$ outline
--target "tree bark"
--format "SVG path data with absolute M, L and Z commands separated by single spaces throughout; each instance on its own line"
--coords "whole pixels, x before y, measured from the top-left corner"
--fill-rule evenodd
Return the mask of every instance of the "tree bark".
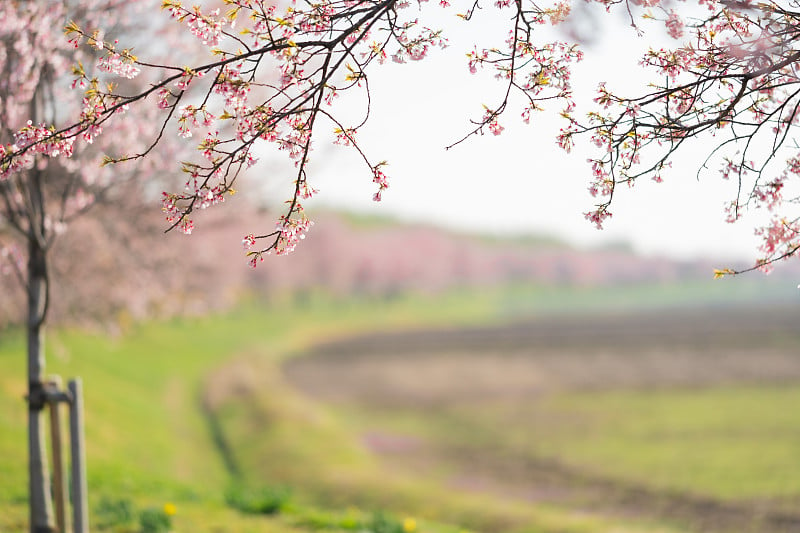
M 28 275 L 27 285 L 28 307 L 27 333 L 28 377 L 29 482 L 30 526 L 31 533 L 50 533 L 55 531 L 53 517 L 53 511 L 45 434 L 45 419 L 43 410 L 45 406 L 43 382 L 45 369 L 44 342 L 44 317 L 46 312 L 48 283 L 46 256 L 46 251 L 40 239 L 33 236 L 29 240 Z

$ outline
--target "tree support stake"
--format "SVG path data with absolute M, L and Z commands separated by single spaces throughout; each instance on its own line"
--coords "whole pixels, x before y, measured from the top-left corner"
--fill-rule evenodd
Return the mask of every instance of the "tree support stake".
M 72 533 L 88 533 L 88 508 L 85 449 L 82 380 L 78 377 L 68 381 L 66 391 L 61 388 L 62 379 L 58 376 L 51 376 L 46 382 L 31 384 L 29 395 L 26 397 L 31 411 L 39 411 L 47 407 L 50 414 L 50 430 L 53 464 L 53 498 L 55 506 L 57 529 L 58 533 L 68 533 L 67 516 L 67 503 L 66 474 L 63 457 L 62 421 L 59 406 L 65 402 L 69 408 L 69 430 L 71 485 L 69 493 L 72 510 Z

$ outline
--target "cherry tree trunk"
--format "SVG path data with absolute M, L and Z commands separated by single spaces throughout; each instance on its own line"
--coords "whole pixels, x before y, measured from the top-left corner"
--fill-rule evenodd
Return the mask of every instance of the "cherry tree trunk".
M 44 319 L 47 303 L 47 274 L 46 251 L 39 238 L 33 237 L 29 239 L 28 277 L 27 295 L 28 299 L 27 340 L 28 372 L 28 415 L 29 483 L 30 533 L 50 533 L 55 531 L 53 524 L 53 511 L 45 434 L 46 421 L 44 414 L 45 401 L 43 384 L 45 368 L 44 343 Z

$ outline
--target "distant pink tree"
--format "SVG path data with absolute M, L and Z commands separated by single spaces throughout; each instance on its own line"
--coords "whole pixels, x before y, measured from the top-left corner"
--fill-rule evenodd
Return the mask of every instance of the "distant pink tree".
M 367 176 L 375 183 L 374 199 L 379 201 L 389 185 L 384 162 L 363 151 L 357 135 L 370 116 L 370 73 L 386 61 L 402 63 L 424 59 L 433 49 L 447 47 L 445 34 L 424 24 L 427 9 L 449 9 L 466 23 L 479 25 L 485 8 L 478 0 L 450 7 L 450 0 L 435 2 L 400 0 L 222 0 L 189 7 L 176 0 L 162 0 L 163 12 L 195 37 L 197 52 L 186 58 L 177 53 L 169 63 L 138 55 L 105 21 L 89 17 L 98 3 L 110 8 L 125 2 L 75 2 L 62 2 L 77 14 L 64 26 L 69 44 L 92 61 L 67 65 L 63 38 L 52 30 L 68 11 L 49 11 L 50 2 L 4 2 L 5 98 L 4 143 L 0 149 L 0 179 L 7 208 L 6 223 L 15 224 L 16 183 L 22 175 L 34 185 L 27 194 L 35 200 L 44 179 L 40 167 L 70 169 L 73 155 L 109 133 L 115 138 L 131 120 L 157 110 L 143 145 L 116 143 L 120 148 L 106 152 L 103 165 L 150 160 L 160 142 L 176 136 L 194 144 L 197 153 L 179 164 L 185 178 L 182 190 L 163 192 L 162 206 L 170 226 L 191 234 L 196 211 L 225 202 L 240 175 L 258 162 L 261 144 L 273 145 L 294 163 L 292 191 L 274 229 L 247 235 L 242 239 L 253 267 L 268 253 L 290 253 L 311 226 L 301 203 L 316 193 L 308 170 L 315 134 L 333 131 L 337 143 L 351 147 L 363 160 Z M 570 22 L 570 1 L 495 0 L 491 8 L 507 15 L 508 32 L 500 43 L 468 51 L 465 69 L 493 69 L 503 86 L 495 105 L 485 106 L 460 142 L 479 133 L 502 134 L 507 112 L 513 108 L 526 123 L 547 103 L 558 105 L 565 124 L 556 141 L 566 151 L 580 138 L 587 139 L 598 151 L 589 161 L 590 190 L 598 202 L 585 217 L 599 228 L 611 214 L 614 195 L 643 178 L 661 181 L 674 158 L 690 143 L 709 147 L 705 168 L 716 163 L 723 177 L 739 184 L 725 215 L 733 223 L 748 209 L 762 208 L 775 214 L 771 222 L 759 230 L 762 256 L 753 267 L 768 269 L 773 262 L 796 255 L 800 245 L 800 220 L 794 209 L 800 198 L 795 190 L 800 161 L 796 141 L 800 84 L 798 77 L 800 15 L 795 2 L 711 0 L 689 3 L 661 0 L 593 0 L 609 12 L 621 12 L 643 39 L 660 34 L 672 44 L 647 50 L 640 65 L 654 73 L 653 84 L 620 95 L 599 79 L 595 108 L 587 114 L 578 114 L 571 83 L 572 66 L 584 57 L 578 42 L 541 38 L 540 27 Z M 73 113 L 37 102 L 70 100 L 42 89 L 70 77 L 82 106 Z M 336 99 L 345 92 L 363 95 L 363 116 L 353 122 L 344 119 Z M 74 181 L 64 198 L 63 211 L 80 210 L 88 189 Z M 48 234 L 58 229 L 53 219 L 34 211 L 30 224 L 21 224 L 22 230 Z M 43 282 L 41 267 L 29 258 L 30 287 Z M 32 305 L 34 323 L 42 314 L 43 299 Z M 20 256 L 12 249 L 4 250 L 6 257 Z

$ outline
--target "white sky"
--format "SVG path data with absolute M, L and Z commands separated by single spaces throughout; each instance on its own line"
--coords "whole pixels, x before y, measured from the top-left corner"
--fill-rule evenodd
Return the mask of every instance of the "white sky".
M 506 31 L 478 21 L 464 27 L 456 21 L 445 28 L 452 46 L 443 51 L 437 50 L 425 61 L 403 65 L 387 64 L 370 72 L 372 111 L 370 122 L 358 135 L 362 146 L 374 161 L 387 159 L 391 185 L 380 204 L 371 201 L 375 186 L 368 171 L 346 148 L 327 148 L 322 141 L 317 142 L 316 164 L 312 167 L 312 182 L 321 191 L 317 198 L 307 204 L 313 217 L 313 207 L 337 208 L 472 231 L 521 234 L 531 233 L 555 236 L 582 248 L 626 241 L 638 252 L 681 258 L 744 259 L 751 262 L 757 255 L 752 223 L 745 220 L 733 226 L 724 222 L 723 204 L 733 198 L 735 185 L 720 180 L 715 168 L 696 180 L 697 161 L 675 161 L 672 171 L 664 174 L 664 184 L 641 181 L 635 189 L 617 194 L 612 209 L 614 216 L 600 232 L 582 216 L 595 204 L 587 191 L 590 175 L 586 138 L 568 155 L 555 145 L 555 134 L 562 124 L 557 115 L 560 107 L 554 106 L 525 125 L 518 119 L 519 110 L 512 107 L 500 122 L 507 128 L 501 136 L 475 137 L 447 152 L 444 148 L 469 130 L 469 119 L 481 115 L 481 104 L 497 105 L 504 89 L 489 76 L 469 75 L 465 54 L 477 35 L 501 45 Z M 607 80 L 610 87 L 630 87 L 630 94 L 643 86 L 637 53 L 632 52 L 636 37 L 622 24 L 615 25 L 609 16 L 601 22 L 615 27 L 604 30 L 604 40 L 590 49 L 574 80 L 575 88 L 592 95 L 598 81 Z

